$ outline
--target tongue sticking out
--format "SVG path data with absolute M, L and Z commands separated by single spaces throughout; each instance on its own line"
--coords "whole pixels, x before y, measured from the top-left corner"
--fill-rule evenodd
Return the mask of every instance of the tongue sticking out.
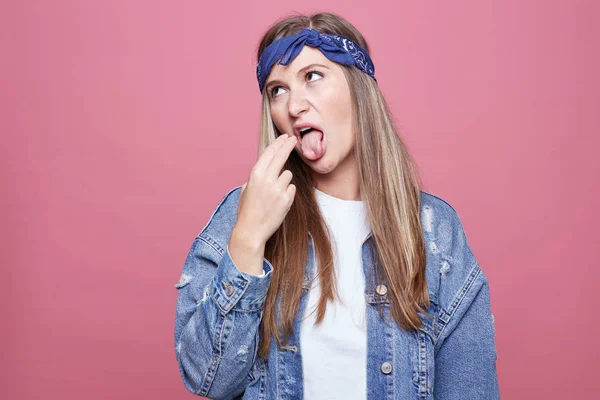
M 321 157 L 324 153 L 323 134 L 321 131 L 314 129 L 304 135 L 301 140 L 302 152 L 305 157 L 311 160 L 315 160 Z

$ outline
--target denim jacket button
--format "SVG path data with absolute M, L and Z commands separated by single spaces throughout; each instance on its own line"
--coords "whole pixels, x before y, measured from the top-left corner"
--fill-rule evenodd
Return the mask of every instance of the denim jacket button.
M 234 294 L 235 290 L 234 286 L 230 284 L 226 287 L 225 294 L 228 296 L 232 296 Z
M 384 362 L 381 366 L 381 371 L 386 375 L 391 373 L 392 371 L 392 364 L 389 362 Z
M 387 287 L 384 285 L 379 285 L 376 287 L 376 291 L 379 295 L 384 296 L 387 292 Z

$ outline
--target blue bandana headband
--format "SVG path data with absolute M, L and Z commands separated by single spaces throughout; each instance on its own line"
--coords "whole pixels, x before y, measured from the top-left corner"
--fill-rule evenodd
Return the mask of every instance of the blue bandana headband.
M 267 77 L 276 61 L 280 59 L 278 64 L 287 65 L 300 53 L 304 45 L 318 48 L 328 59 L 339 64 L 355 66 L 370 76 L 376 81 L 374 73 L 374 64 L 366 51 L 360 46 L 346 37 L 330 34 L 321 34 L 315 30 L 305 28 L 300 33 L 283 37 L 273 42 L 267 46 L 261 55 L 257 67 L 257 77 L 261 94 L 263 91 Z

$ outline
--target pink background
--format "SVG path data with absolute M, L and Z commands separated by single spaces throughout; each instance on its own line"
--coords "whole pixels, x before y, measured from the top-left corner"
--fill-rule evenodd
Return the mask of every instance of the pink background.
M 155 399 L 196 398 L 183 387 L 175 359 L 173 331 L 177 281 L 191 243 L 227 190 L 244 183 L 257 157 L 259 100 L 254 54 L 261 33 L 276 19 L 291 12 L 335 11 L 360 28 L 370 43 L 379 83 L 423 174 L 425 189 L 449 201 L 460 214 L 472 247 L 491 284 L 492 308 L 496 322 L 500 391 L 503 399 L 552 399 L 591 398 L 599 371 L 598 276 L 599 214 L 598 115 L 599 105 L 598 8 L 593 1 L 521 1 L 385 2 L 307 1 L 297 2 L 105 1 L 16 1 L 0 5 L 1 207 L 1 366 L 0 382 L 5 399 Z

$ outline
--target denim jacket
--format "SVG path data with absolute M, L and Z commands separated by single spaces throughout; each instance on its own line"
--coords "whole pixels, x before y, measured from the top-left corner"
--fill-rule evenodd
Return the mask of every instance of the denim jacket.
M 490 293 L 487 280 L 471 250 L 457 213 L 445 200 L 421 190 L 421 218 L 426 246 L 426 279 L 429 293 L 431 318 L 421 314 L 424 325 L 416 333 L 399 328 L 389 313 L 390 307 L 386 292 L 371 279 L 365 279 L 367 337 L 367 398 L 375 400 L 391 399 L 490 400 L 499 398 L 496 364 L 495 329 L 490 307 Z M 292 334 L 287 344 L 280 349 L 272 339 L 268 359 L 258 356 L 259 325 L 273 267 L 267 259 L 263 259 L 264 276 L 256 276 L 240 271 L 233 262 L 228 249 L 230 236 L 237 219 L 237 208 L 241 189 L 240 185 L 229 191 L 214 210 L 208 222 L 193 241 L 179 281 L 175 286 L 178 291 L 174 335 L 175 353 L 183 383 L 190 392 L 213 399 L 303 399 L 303 375 L 299 333 L 301 317 L 307 304 L 308 284 L 314 273 L 315 265 L 313 237 L 310 233 L 303 294 Z M 374 267 L 373 237 L 369 235 L 362 244 L 362 258 L 365 277 L 373 276 L 370 272 Z M 385 321 L 380 318 L 378 307 L 383 302 Z

